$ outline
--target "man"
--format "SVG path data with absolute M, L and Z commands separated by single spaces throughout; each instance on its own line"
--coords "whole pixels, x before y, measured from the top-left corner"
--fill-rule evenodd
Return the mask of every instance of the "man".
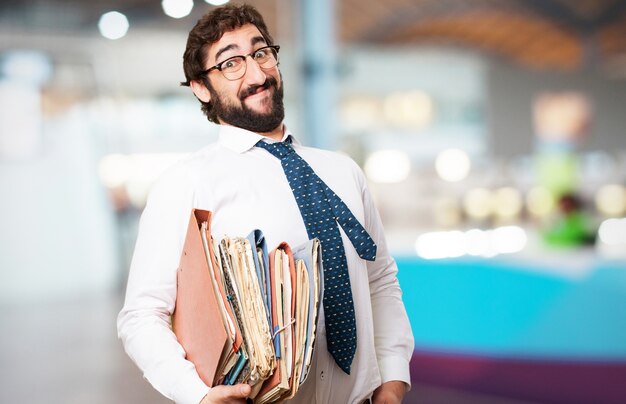
M 212 232 L 217 239 L 225 235 L 244 236 L 257 227 L 264 232 L 268 246 L 272 248 L 285 240 L 294 247 L 309 240 L 310 223 L 303 221 L 303 209 L 296 200 L 281 160 L 268 151 L 272 147 L 287 147 L 298 164 L 304 160 L 332 193 L 329 198 L 340 198 L 352 215 L 363 227 L 363 243 L 355 243 L 346 233 L 353 233 L 331 220 L 331 231 L 338 231 L 341 254 L 327 254 L 330 245 L 338 240 L 322 241 L 326 289 L 319 324 L 314 360 L 308 377 L 292 402 L 318 403 L 400 403 L 410 384 L 409 363 L 413 348 L 413 339 L 396 276 L 397 268 L 387 250 L 381 224 L 361 171 L 351 159 L 335 153 L 305 147 L 299 144 L 283 123 L 283 83 L 278 67 L 278 52 L 260 14 L 252 7 L 244 5 L 217 8 L 204 16 L 190 32 L 184 58 L 185 84 L 191 87 L 209 120 L 220 124 L 219 141 L 193 154 L 170 169 L 153 187 L 140 223 L 139 234 L 130 272 L 125 305 L 118 317 L 118 331 L 128 354 L 142 370 L 150 383 L 165 396 L 179 403 L 243 403 L 251 388 L 246 385 L 208 387 L 203 383 L 171 330 L 170 318 L 176 301 L 176 274 L 191 209 L 198 208 L 213 211 Z M 328 288 L 329 282 L 336 278 L 348 283 L 342 294 L 350 297 L 340 309 L 335 302 L 341 288 Z M 332 318 L 336 313 L 353 326 L 343 331 Z M 360 258 L 357 244 L 373 246 L 365 259 Z M 325 214 L 321 209 L 313 211 L 314 221 Z M 349 335 L 337 343 L 336 335 Z M 335 275 L 344 269 L 348 276 Z M 328 207 L 328 199 L 318 201 Z

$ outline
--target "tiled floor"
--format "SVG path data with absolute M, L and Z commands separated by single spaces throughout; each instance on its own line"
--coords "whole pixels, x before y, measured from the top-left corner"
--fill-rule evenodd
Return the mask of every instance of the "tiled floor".
M 32 303 L 0 307 L 0 403 L 15 404 L 126 404 L 156 404 L 169 402 L 151 388 L 125 354 L 116 336 L 115 319 L 121 305 L 121 297 L 117 295 L 105 295 L 58 302 Z M 436 404 L 529 404 L 517 401 L 447 390 L 431 386 L 415 386 L 405 403 Z
M 0 403 L 53 403 L 74 404 L 149 403 L 156 404 L 169 402 L 153 390 L 142 378 L 139 372 L 126 356 L 116 335 L 115 319 L 122 300 L 115 296 L 99 296 L 68 301 L 42 304 L 26 304 L 14 307 L 3 307 L 0 317 L 3 331 L 0 335 L 0 354 L 2 370 L 0 380 Z

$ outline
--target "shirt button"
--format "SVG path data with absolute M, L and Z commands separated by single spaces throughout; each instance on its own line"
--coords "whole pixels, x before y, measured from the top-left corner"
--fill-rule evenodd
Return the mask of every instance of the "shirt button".
M 320 374 L 320 378 L 323 382 L 325 380 L 326 376 L 323 370 L 322 372 L 321 370 Z

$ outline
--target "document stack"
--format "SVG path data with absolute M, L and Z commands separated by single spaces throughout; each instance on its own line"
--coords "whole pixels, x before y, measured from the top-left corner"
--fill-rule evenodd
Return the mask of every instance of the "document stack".
M 177 299 L 172 321 L 175 334 L 185 350 L 187 359 L 193 362 L 202 380 L 210 386 L 246 383 L 252 386 L 250 397 L 258 404 L 279 402 L 293 398 L 308 375 L 313 354 L 317 320 L 323 292 L 323 274 L 320 242 L 315 239 L 293 249 L 285 242 L 269 252 L 262 232 L 256 229 L 246 237 L 225 237 L 218 242 L 212 239 L 210 229 L 211 212 L 196 209 L 192 212 L 177 274 Z

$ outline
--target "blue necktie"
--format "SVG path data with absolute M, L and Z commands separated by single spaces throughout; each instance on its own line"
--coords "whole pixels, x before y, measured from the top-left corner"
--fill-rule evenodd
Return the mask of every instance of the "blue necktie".
M 323 300 L 327 335 L 328 349 L 338 365 L 348 375 L 356 349 L 356 325 L 353 301 L 345 252 L 338 225 L 342 227 L 360 257 L 372 261 L 376 258 L 376 246 L 367 232 L 340 198 L 322 181 L 308 164 L 294 151 L 289 138 L 287 142 L 267 143 L 261 140 L 255 145 L 266 150 L 279 159 L 301 213 L 309 238 L 317 238 L 321 241 L 325 288 Z

